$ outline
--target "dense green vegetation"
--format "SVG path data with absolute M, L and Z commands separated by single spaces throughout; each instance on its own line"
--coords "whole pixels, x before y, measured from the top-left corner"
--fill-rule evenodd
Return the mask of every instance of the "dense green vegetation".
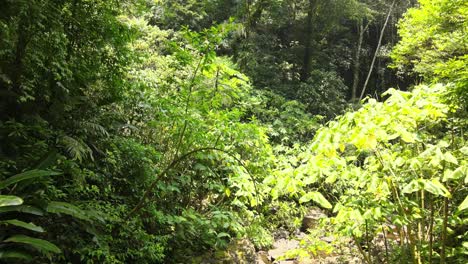
M 223 248 L 236 239 L 247 238 L 260 250 L 273 244 L 272 232 L 280 227 L 292 231 L 300 226 L 301 218 L 310 206 L 323 207 L 329 217 L 323 222 L 329 232 L 353 241 L 365 263 L 466 263 L 468 259 L 468 171 L 467 117 L 468 93 L 467 51 L 468 3 L 463 0 L 376 1 L 358 0 L 247 0 L 185 1 L 73 0 L 0 0 L 0 263 L 189 263 L 204 253 Z M 309 244 L 296 254 L 315 255 L 321 251 L 333 252 L 333 245 Z M 382 233 L 386 244 L 383 256 L 373 252 Z

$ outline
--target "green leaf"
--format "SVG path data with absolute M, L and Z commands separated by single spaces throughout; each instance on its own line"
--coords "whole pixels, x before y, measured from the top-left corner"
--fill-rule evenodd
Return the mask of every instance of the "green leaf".
M 230 189 L 226 187 L 224 190 L 225 195 L 228 197 L 230 197 L 231 193 L 231 190 Z
M 16 183 L 27 179 L 31 179 L 40 177 L 57 175 L 61 174 L 61 173 L 53 171 L 39 170 L 30 170 L 25 172 L 24 172 L 13 176 L 8 178 L 0 183 L 0 189 L 2 189 L 6 187 Z
M 84 220 L 90 220 L 90 219 L 83 210 L 72 204 L 64 202 L 59 202 L 53 201 L 48 203 L 47 208 L 47 212 L 54 213 L 61 213 L 65 214 Z
M 414 143 L 415 141 L 414 135 L 406 130 L 407 129 L 402 129 L 400 132 L 401 138 L 404 142 L 409 143 Z
M 464 173 L 465 167 L 463 166 L 456 168 L 455 171 L 450 170 L 446 170 L 444 173 L 444 177 L 443 180 L 444 182 L 448 180 L 457 180 L 461 178 L 465 175 L 465 171 Z
M 450 152 L 446 152 L 444 155 L 444 160 L 448 162 L 453 163 L 453 164 L 458 165 L 458 161 Z
M 16 226 L 24 228 L 32 231 L 39 232 L 44 232 L 44 230 L 43 228 L 32 223 L 28 223 L 15 219 L 11 219 L 13 220 L 8 220 L 0 221 L 0 223 L 2 223 Z
M 361 133 L 357 135 L 357 137 L 352 140 L 353 144 L 359 149 L 364 149 L 362 150 L 369 149 L 374 149 L 377 145 L 377 139 L 375 135 L 376 134 L 369 134 L 367 135 L 363 133 L 365 132 L 361 132 Z
M 8 206 L 0 207 L 0 215 L 1 213 L 10 212 L 14 212 L 12 211 L 18 212 L 27 213 L 35 215 L 42 216 L 44 213 L 42 209 L 29 205 L 15 205 L 13 206 Z
M 26 244 L 35 248 L 42 251 L 46 251 L 56 253 L 60 253 L 61 251 L 57 246 L 52 243 L 42 239 L 33 238 L 25 235 L 14 235 L 3 241 L 6 242 L 12 242 L 17 243 Z
M 430 162 L 430 165 L 434 166 L 432 167 L 436 167 L 440 166 L 441 161 L 444 160 L 444 156 L 440 148 L 436 147 L 434 151 L 434 153 L 432 153 L 432 158 Z
M 368 135 L 367 142 L 367 147 L 370 149 L 374 149 L 377 145 L 378 144 L 377 139 L 375 134 L 372 133 Z
M 460 151 L 462 154 L 467 155 L 468 155 L 468 146 L 465 146 L 461 148 Z
M 6 206 L 11 206 L 20 205 L 24 202 L 23 201 L 20 197 L 8 195 L 0 195 L 0 208 Z
M 3 250 L 1 251 L 0 252 L 0 259 L 10 258 L 21 259 L 28 261 L 32 260 L 32 256 L 29 254 L 28 253 L 16 250 Z
M 195 170 L 206 171 L 207 169 L 208 168 L 204 165 L 200 163 L 196 163 L 198 164 L 195 164 L 194 168 Z
M 309 192 L 301 197 L 299 201 L 301 203 L 305 203 L 311 201 L 311 200 L 321 206 L 321 207 L 329 209 L 333 207 L 332 206 L 321 193 L 317 192 Z
M 458 206 L 458 210 L 461 211 L 466 210 L 468 207 L 468 195 L 467 195 L 462 203 Z
M 403 187 L 402 192 L 403 193 L 412 193 L 421 190 L 424 186 L 424 184 L 419 180 L 412 180 L 410 183 Z
M 50 151 L 39 161 L 39 163 L 33 168 L 38 169 L 45 169 L 50 166 L 55 162 L 56 162 L 57 158 L 58 155 L 57 150 L 54 149 Z
M 230 234 L 223 232 L 221 232 L 217 234 L 217 238 L 221 238 L 225 237 L 230 238 L 231 237 Z
M 442 183 L 437 179 L 432 179 L 431 181 L 427 180 L 424 180 L 424 189 L 429 192 L 433 194 L 446 197 L 450 197 L 451 195 L 450 193 Z

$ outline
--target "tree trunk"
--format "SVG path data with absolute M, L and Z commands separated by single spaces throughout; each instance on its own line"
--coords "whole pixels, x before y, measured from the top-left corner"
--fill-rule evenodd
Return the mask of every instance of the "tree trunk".
M 355 101 L 356 100 L 357 88 L 359 84 L 359 80 L 360 62 L 360 58 L 361 52 L 364 33 L 367 28 L 369 24 L 369 22 L 364 29 L 362 22 L 363 21 L 359 21 L 358 24 L 358 34 L 359 34 L 356 52 L 355 55 L 353 69 L 353 79 L 352 90 L 351 101 Z
M 257 24 L 261 17 L 267 2 L 265 0 L 261 0 L 256 3 L 257 4 L 252 4 L 252 0 L 246 0 L 246 24 L 245 22 L 246 28 L 246 37 L 248 38 L 250 34 L 250 32 L 254 30 Z
M 310 72 L 311 68 L 310 64 L 312 49 L 313 26 L 313 18 L 317 5 L 317 1 L 315 0 L 309 0 L 309 3 L 307 15 L 305 38 L 304 48 L 305 48 L 304 52 L 303 61 L 303 66 L 301 74 L 301 81 L 305 81 L 308 79 Z
M 363 100 L 362 99 L 365 93 L 366 89 L 368 83 L 374 67 L 375 61 L 379 51 L 384 33 L 386 27 L 388 23 L 389 19 L 394 7 L 396 0 L 393 0 L 393 1 L 389 9 L 386 19 L 382 28 L 380 34 L 377 47 L 372 60 L 369 71 L 364 84 L 359 100 Z
M 20 16 L 20 21 L 18 26 L 17 33 L 18 37 L 17 38 L 15 53 L 15 58 L 11 65 L 12 72 L 11 76 L 12 86 L 13 91 L 19 95 L 21 92 L 21 80 L 23 72 L 23 59 L 25 55 L 27 46 L 29 41 L 26 35 L 27 34 L 26 27 L 27 29 L 26 21 L 25 23 L 26 18 Z

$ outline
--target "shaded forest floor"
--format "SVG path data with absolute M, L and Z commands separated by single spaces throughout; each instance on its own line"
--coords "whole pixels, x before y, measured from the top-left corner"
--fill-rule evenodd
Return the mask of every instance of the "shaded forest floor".
M 328 233 L 322 223 L 329 219 L 323 212 L 315 208 L 303 217 L 302 226 L 293 232 L 289 232 L 285 228 L 281 227 L 273 232 L 274 242 L 271 248 L 261 249 L 255 248 L 252 242 L 247 239 L 240 239 L 232 241 L 226 250 L 221 250 L 204 254 L 203 256 L 193 259 L 193 263 L 212 264 L 218 263 L 235 264 L 243 263 L 272 264 L 330 264 L 335 263 L 359 264 L 364 263 L 357 247 L 350 239 L 338 238 Z

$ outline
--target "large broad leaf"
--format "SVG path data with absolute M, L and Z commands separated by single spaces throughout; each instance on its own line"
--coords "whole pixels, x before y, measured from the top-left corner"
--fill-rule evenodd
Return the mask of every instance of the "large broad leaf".
M 468 209 L 468 195 L 467 195 L 462 203 L 459 205 L 458 210 L 462 211 Z
M 446 170 L 444 173 L 443 181 L 445 182 L 449 180 L 457 180 L 462 178 L 466 175 L 468 170 L 467 169 L 465 166 L 461 166 L 459 167 L 453 171 L 451 170 Z
M 332 206 L 321 193 L 317 192 L 309 192 L 301 197 L 299 201 L 300 203 L 304 203 L 308 202 L 312 200 L 313 201 L 322 207 L 325 208 L 329 209 L 333 207 Z
M 13 242 L 17 243 L 26 244 L 35 248 L 42 251 L 46 251 L 56 253 L 60 253 L 61 251 L 57 246 L 52 243 L 45 240 L 34 238 L 24 235 L 14 235 L 3 241 L 6 242 Z
M 90 220 L 90 219 L 83 210 L 72 204 L 64 202 L 60 202 L 52 201 L 47 206 L 47 211 L 51 213 L 61 213 L 65 214 L 84 220 Z
M 435 178 L 430 180 L 426 179 L 417 179 L 413 180 L 402 189 L 402 193 L 411 193 L 425 189 L 424 190 L 438 196 L 450 197 L 451 195 L 449 191 L 447 189 L 438 179 Z
M 29 205 L 16 205 L 12 206 L 8 206 L 0 207 L 0 215 L 1 213 L 10 212 L 16 212 L 27 213 L 40 216 L 44 215 L 44 211 L 41 209 L 37 207 Z
M 444 185 L 437 179 L 436 179 L 429 180 L 424 180 L 424 189 L 432 194 L 447 197 L 451 197 L 451 195 L 450 193 Z
M 28 223 L 15 219 L 10 219 L 12 220 L 8 220 L 0 221 L 0 223 L 5 224 L 12 225 L 24 228 L 32 231 L 39 232 L 44 232 L 44 230 L 43 228 L 32 223 Z
M 20 205 L 24 202 L 23 201 L 20 197 L 8 195 L 0 195 L 0 208 L 6 206 L 11 206 Z
M 444 160 L 451 163 L 458 165 L 458 161 L 457 158 L 454 157 L 450 152 L 446 152 L 444 155 Z
M 415 179 L 403 187 L 402 192 L 403 193 L 412 193 L 418 191 L 419 191 L 424 188 L 424 183 L 420 181 L 422 180 L 416 179 Z
M 0 183 L 0 189 L 2 189 L 6 187 L 21 181 L 40 177 L 57 175 L 61 174 L 60 172 L 41 170 L 31 170 L 24 172 L 13 176 L 8 178 Z
M 16 250 L 1 250 L 0 253 L 0 259 L 6 259 L 10 258 L 21 259 L 28 261 L 32 260 L 32 256 L 29 254 L 25 252 Z
M 401 130 L 398 130 L 402 140 L 407 143 L 414 143 L 415 141 L 415 136 L 414 134 L 409 132 L 404 128 L 403 129 L 403 126 Z

